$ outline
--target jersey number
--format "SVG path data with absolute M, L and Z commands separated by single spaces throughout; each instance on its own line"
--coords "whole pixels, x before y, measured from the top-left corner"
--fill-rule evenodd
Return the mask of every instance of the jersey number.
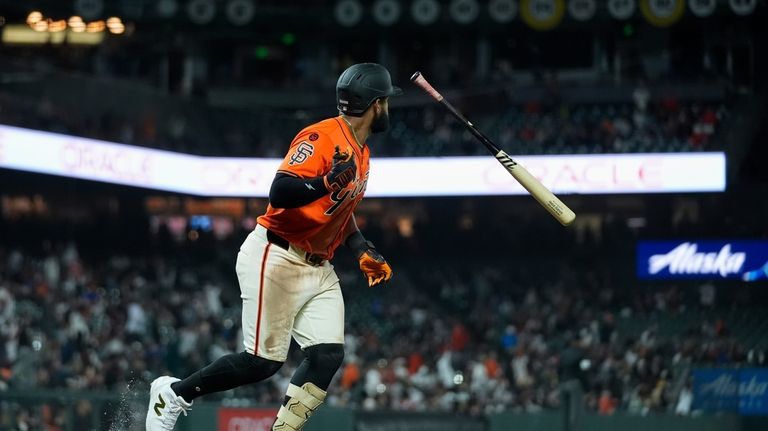
M 291 155 L 289 165 L 293 166 L 305 162 L 309 157 L 313 155 L 314 151 L 314 146 L 303 140 L 298 146 L 294 153 Z

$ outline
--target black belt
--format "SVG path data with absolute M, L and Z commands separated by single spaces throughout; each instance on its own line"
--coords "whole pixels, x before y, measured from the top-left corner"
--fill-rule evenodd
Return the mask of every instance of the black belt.
M 282 248 L 287 251 L 290 249 L 290 245 L 289 241 L 270 230 L 266 229 L 267 240 L 271 243 L 277 246 Z M 325 258 L 321 255 L 305 252 L 305 261 L 310 264 L 314 266 L 321 266 L 325 262 Z
M 286 250 L 289 250 L 289 242 L 285 239 L 268 229 L 266 231 L 267 240 L 272 243 Z

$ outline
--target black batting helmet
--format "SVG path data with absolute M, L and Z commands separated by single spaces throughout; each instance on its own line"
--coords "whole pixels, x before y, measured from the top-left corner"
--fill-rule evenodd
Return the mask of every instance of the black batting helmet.
M 356 116 L 361 115 L 376 99 L 403 94 L 401 89 L 392 85 L 390 74 L 386 68 L 376 63 L 360 63 L 351 66 L 342 73 L 337 81 L 336 90 L 337 107 L 341 113 Z

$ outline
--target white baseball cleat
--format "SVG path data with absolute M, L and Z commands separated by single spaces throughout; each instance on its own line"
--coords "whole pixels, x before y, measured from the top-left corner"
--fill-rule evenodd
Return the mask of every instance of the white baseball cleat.
M 182 397 L 177 395 L 171 388 L 171 384 L 181 379 L 167 376 L 163 376 L 154 380 L 151 385 L 149 402 L 145 424 L 147 431 L 172 431 L 180 413 L 187 415 L 187 411 L 191 409 L 192 404 L 185 401 Z

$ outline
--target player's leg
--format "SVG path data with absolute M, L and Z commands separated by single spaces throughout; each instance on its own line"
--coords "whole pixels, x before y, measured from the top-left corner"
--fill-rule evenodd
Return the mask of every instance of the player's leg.
M 152 382 L 150 393 L 150 401 L 145 424 L 147 431 L 163 431 L 172 430 L 181 412 L 185 414 L 191 409 L 193 400 L 198 397 L 207 394 L 231 389 L 248 384 L 259 382 L 273 375 L 282 365 L 283 361 L 275 361 L 258 357 L 248 352 L 225 355 L 203 368 L 195 372 L 183 380 L 168 376 L 162 376 Z
M 291 287 L 283 286 L 281 280 L 294 280 L 293 265 L 287 262 L 286 251 L 267 242 L 264 232 L 257 230 L 249 234 L 238 255 L 236 269 L 243 299 L 242 322 L 245 352 L 226 355 L 182 380 L 166 376 L 156 379 L 152 385 L 146 423 L 147 431 L 172 430 L 180 413 L 189 409 L 193 400 L 202 395 L 231 389 L 263 380 L 277 372 L 287 357 L 294 317 L 308 298 L 294 293 Z
M 285 400 L 279 411 L 272 430 L 279 431 L 292 431 L 301 429 L 309 418 L 324 401 L 330 382 L 342 363 L 344 355 L 344 304 L 338 280 L 331 264 L 322 267 L 324 272 L 320 293 L 309 300 L 299 312 L 294 323 L 293 335 L 305 354 L 305 358 L 294 373 L 286 393 Z
M 292 377 L 283 404 L 280 409 L 272 429 L 282 431 L 289 431 L 300 430 L 309 418 L 318 408 L 324 402 L 330 382 L 342 363 L 344 355 L 343 344 L 319 344 L 303 349 L 306 357 L 299 366 Z
M 212 393 L 229 390 L 238 387 L 258 382 L 269 378 L 279 370 L 284 362 L 271 360 L 259 357 L 250 352 L 245 351 L 240 353 L 226 355 L 219 358 L 212 363 L 192 374 L 184 380 L 180 380 L 170 384 L 173 392 L 189 402 L 200 396 Z

